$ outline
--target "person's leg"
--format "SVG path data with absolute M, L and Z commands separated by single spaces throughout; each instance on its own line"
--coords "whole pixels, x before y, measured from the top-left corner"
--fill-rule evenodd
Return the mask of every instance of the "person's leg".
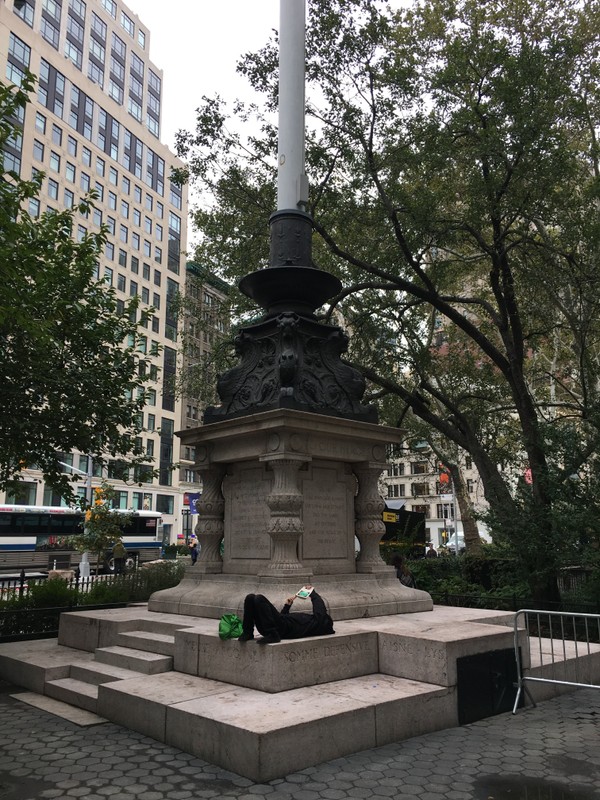
M 245 597 L 244 604 L 243 620 L 242 623 L 243 631 L 238 640 L 243 642 L 254 638 L 255 616 L 255 602 L 256 596 L 253 594 L 249 594 Z
M 281 615 L 269 600 L 264 595 L 254 595 L 254 612 L 255 624 L 257 629 L 264 639 L 266 643 L 275 643 L 281 640 Z M 263 640 L 258 640 L 262 643 Z

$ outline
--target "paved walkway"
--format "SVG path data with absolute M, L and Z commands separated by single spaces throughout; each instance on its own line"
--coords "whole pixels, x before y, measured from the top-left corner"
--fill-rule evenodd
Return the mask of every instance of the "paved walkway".
M 435 733 L 328 762 L 264 784 L 257 784 L 165 745 L 111 723 L 82 727 L 10 697 L 21 689 L 0 682 L 0 713 L 2 737 L 0 752 L 0 800 L 37 800 L 41 798 L 83 798 L 90 800 L 178 800 L 219 797 L 225 800 L 343 800 L 347 798 L 396 797 L 424 800 L 600 800 L 600 691 L 582 690 L 519 712 L 516 716 L 506 714 L 459 728 Z

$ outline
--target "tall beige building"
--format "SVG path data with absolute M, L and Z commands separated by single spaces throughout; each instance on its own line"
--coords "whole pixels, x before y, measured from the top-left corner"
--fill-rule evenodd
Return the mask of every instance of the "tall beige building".
M 118 507 L 162 511 L 166 535 L 173 542 L 182 527 L 182 497 L 179 484 L 179 443 L 174 434 L 182 420 L 182 408 L 173 388 L 178 355 L 177 322 L 170 308 L 170 299 L 185 285 L 187 193 L 170 180 L 171 168 L 182 165 L 160 140 L 163 73 L 149 60 L 150 33 L 139 18 L 118 0 L 0 0 L 0 56 L 4 82 L 19 84 L 26 68 L 38 76 L 37 90 L 23 117 L 23 137 L 5 152 L 5 169 L 16 169 L 26 180 L 37 171 L 45 172 L 41 197 L 30 202 L 31 215 L 72 206 L 91 188 L 99 195 L 92 215 L 78 219 L 78 235 L 105 223 L 109 230 L 109 239 L 99 265 L 99 276 L 115 287 L 120 299 L 139 294 L 142 307 L 155 307 L 142 347 L 153 359 L 150 402 L 145 408 L 143 446 L 153 459 L 159 477 L 153 478 L 143 470 L 131 471 L 127 480 L 112 479 L 110 471 L 103 476 L 85 453 L 57 454 L 66 472 L 93 474 L 93 485 L 108 476 L 118 491 Z M 59 505 L 63 501 L 41 482 L 34 470 L 27 471 L 20 501 L 31 505 Z

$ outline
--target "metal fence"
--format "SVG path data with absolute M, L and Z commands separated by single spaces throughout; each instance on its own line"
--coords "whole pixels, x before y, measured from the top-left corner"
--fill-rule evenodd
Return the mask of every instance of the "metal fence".
M 526 609 L 521 609 L 515 614 L 514 627 L 514 647 L 517 670 L 517 693 L 513 709 L 515 713 L 524 694 L 536 705 L 526 686 L 526 682 L 567 686 L 578 688 L 600 688 L 600 670 L 596 675 L 590 668 L 588 656 L 600 653 L 600 614 L 592 614 Z M 526 674 L 522 664 L 519 636 L 524 628 L 527 632 L 526 643 L 530 665 L 535 664 L 538 675 Z
M 9 600 L 27 595 L 32 586 L 44 583 L 48 580 L 48 575 L 27 575 L 23 569 L 19 577 L 6 577 L 0 576 L 0 600 Z M 65 580 L 65 584 L 68 588 L 85 592 L 89 592 L 96 583 L 112 583 L 120 578 L 120 576 L 111 574 L 103 575 L 92 575 L 85 577 L 81 577 L 75 572 L 73 579 Z

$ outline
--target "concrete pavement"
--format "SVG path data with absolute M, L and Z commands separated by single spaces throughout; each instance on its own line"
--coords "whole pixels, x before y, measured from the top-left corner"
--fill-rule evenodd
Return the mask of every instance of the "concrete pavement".
M 446 730 L 336 759 L 260 785 L 147 737 L 93 717 L 82 717 L 78 724 L 13 698 L 23 690 L 0 682 L 0 711 L 2 723 L 2 745 L 0 749 L 0 799 L 5 800 L 37 800 L 41 798 L 83 798 L 87 800 L 182 800 L 219 797 L 228 800 L 343 800 L 347 798 L 398 797 L 422 800 L 600 800 L 600 690 L 583 690 L 561 696 L 513 715 L 505 714 L 451 730 Z

